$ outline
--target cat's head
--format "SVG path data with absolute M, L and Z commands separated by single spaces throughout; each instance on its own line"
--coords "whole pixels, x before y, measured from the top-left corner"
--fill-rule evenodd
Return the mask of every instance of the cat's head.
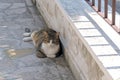
M 55 44 L 58 45 L 59 43 L 59 34 L 61 33 L 51 30 L 53 31 L 44 31 L 44 37 L 45 35 L 43 42 L 45 43 L 49 43 L 51 46 L 51 44 Z

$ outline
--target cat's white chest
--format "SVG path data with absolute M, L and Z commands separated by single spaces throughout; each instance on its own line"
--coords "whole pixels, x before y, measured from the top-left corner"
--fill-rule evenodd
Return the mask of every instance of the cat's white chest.
M 49 43 L 45 44 L 47 43 L 42 43 L 41 48 L 46 55 L 48 57 L 52 58 L 56 57 L 56 54 L 59 50 L 59 45 L 51 44 Z

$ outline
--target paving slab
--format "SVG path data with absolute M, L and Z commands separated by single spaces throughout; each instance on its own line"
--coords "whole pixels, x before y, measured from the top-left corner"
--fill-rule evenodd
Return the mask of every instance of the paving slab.
M 0 0 L 0 80 L 75 80 L 74 76 L 73 76 L 71 71 L 70 71 L 69 67 L 66 62 L 64 58 L 64 56 L 62 56 L 58 58 L 51 59 L 47 58 L 37 58 L 35 54 L 35 50 L 32 42 L 25 42 L 21 39 L 23 39 L 23 33 L 25 32 L 25 28 L 30 28 L 31 30 L 35 30 L 47 27 L 44 20 L 41 15 L 37 10 L 35 6 L 31 3 L 31 0 Z
M 119 80 L 120 78 L 120 46 L 120 35 L 100 16 L 87 4 L 85 0 L 58 0 L 60 3 L 65 12 L 66 12 L 72 21 L 76 28 L 84 38 L 86 42 L 87 42 L 89 46 L 98 58 L 99 60 L 102 64 L 106 70 L 110 75 L 113 79 L 114 80 Z M 118 2 L 119 2 L 119 0 L 115 0 Z M 118 10 L 118 5 L 117 8 Z M 104 0 L 100 0 L 102 1 Z M 111 1 L 113 0 L 109 0 Z

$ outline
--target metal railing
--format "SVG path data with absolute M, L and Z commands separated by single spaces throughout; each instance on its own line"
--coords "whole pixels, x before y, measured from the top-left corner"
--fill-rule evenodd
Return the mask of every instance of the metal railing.
M 92 6 L 94 10 L 98 12 L 98 14 L 102 16 L 117 32 L 120 32 L 120 28 L 119 30 L 118 26 L 116 26 L 115 22 L 116 24 L 115 20 L 116 22 L 116 15 L 115 17 L 116 13 L 116 0 L 112 0 L 112 7 L 111 5 L 112 9 L 112 13 L 111 16 L 112 14 L 112 19 L 110 19 L 112 20 L 108 19 L 108 0 L 85 0 L 86 1 Z M 103 4 L 100 3 L 102 2 L 100 1 L 104 1 L 104 5 L 104 9 L 103 13 L 101 10 L 101 6 L 102 4 L 103 6 Z M 95 2 L 97 2 L 97 5 L 95 5 Z M 120 25 L 119 24 L 119 26 L 120 26 Z

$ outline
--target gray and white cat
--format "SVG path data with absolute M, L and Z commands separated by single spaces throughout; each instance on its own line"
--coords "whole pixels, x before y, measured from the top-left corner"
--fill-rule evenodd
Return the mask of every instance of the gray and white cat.
M 62 54 L 62 50 L 60 49 L 62 49 L 61 44 L 59 37 L 59 32 L 57 32 L 53 30 L 48 28 L 46 29 L 42 29 L 38 31 L 34 31 L 31 33 L 30 34 L 30 30 L 26 28 L 26 32 L 28 32 L 23 34 L 25 37 L 23 39 L 24 41 L 28 41 L 32 40 L 37 52 L 37 57 L 42 58 L 49 57 L 50 58 L 54 58 L 60 56 Z

